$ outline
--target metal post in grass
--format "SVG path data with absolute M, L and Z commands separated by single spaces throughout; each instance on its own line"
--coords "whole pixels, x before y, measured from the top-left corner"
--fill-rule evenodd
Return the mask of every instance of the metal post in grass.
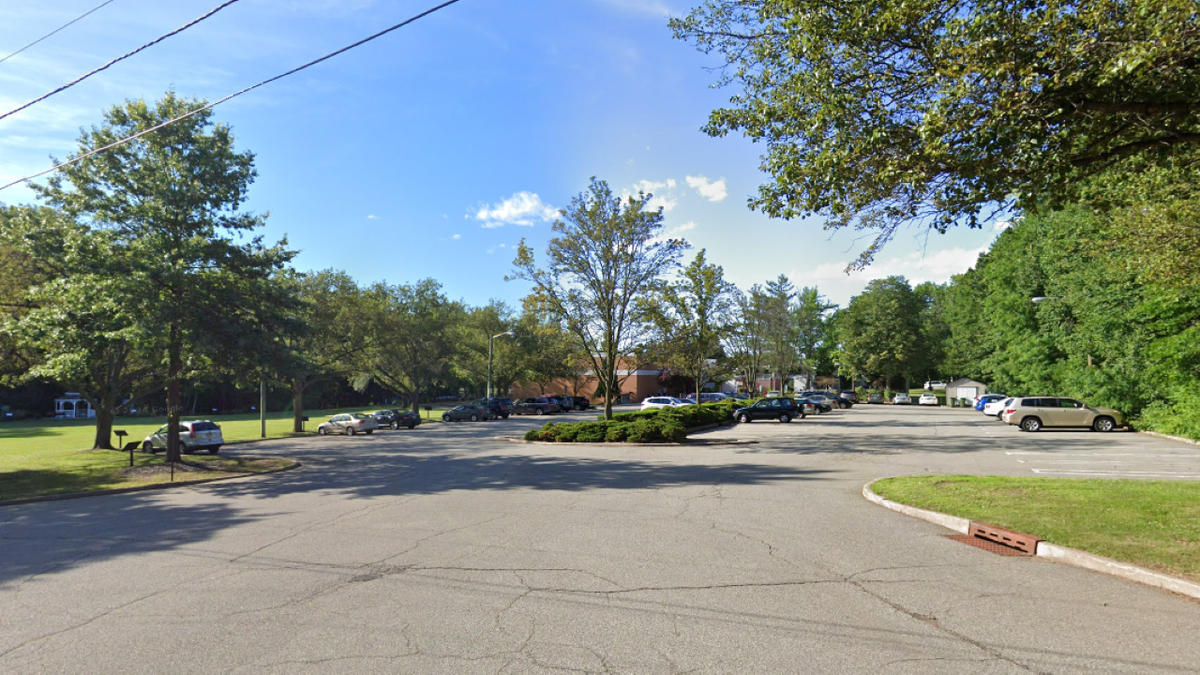
M 265 379 L 260 379 L 260 400 L 259 405 L 261 438 L 266 438 L 266 396 Z
M 127 431 L 122 429 L 114 429 L 113 433 L 118 439 L 118 448 L 124 447 L 123 438 L 127 435 Z M 133 445 L 131 444 L 128 449 L 129 451 L 129 467 L 134 467 L 134 462 Z

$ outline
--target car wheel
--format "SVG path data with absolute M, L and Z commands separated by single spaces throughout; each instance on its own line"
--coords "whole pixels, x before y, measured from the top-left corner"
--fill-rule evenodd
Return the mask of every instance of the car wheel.
M 445 422 L 450 422 L 450 416 L 447 414 L 442 416 L 442 421 Z
M 210 455 L 214 455 L 218 453 L 220 448 L 220 446 L 210 446 L 212 447 L 208 448 L 208 452 Z
M 508 419 L 509 417 L 509 413 L 508 415 L 507 413 L 502 415 L 502 419 Z
M 390 427 L 392 430 L 396 430 L 399 428 L 399 424 L 397 421 L 393 421 L 392 423 L 391 421 Z
M 1110 417 L 1104 416 L 1096 418 L 1093 424 L 1093 430 L 1100 432 L 1108 432 L 1113 431 L 1116 427 L 1115 421 Z
M 1039 431 L 1042 427 L 1042 423 L 1038 417 L 1028 417 L 1021 421 L 1020 426 L 1021 429 L 1028 432 L 1034 432 Z
M 473 414 L 470 417 L 470 421 L 475 422 L 479 421 L 479 419 L 477 415 Z
M 324 436 L 328 434 L 328 430 L 323 426 L 319 426 L 321 427 L 318 427 L 317 434 L 321 436 Z
M 143 452 L 153 454 L 156 452 L 151 442 L 146 440 L 142 445 Z
M 410 424 L 406 427 L 410 430 L 414 429 L 416 425 L 414 424 Z
M 365 430 L 364 433 L 368 435 L 372 434 L 374 430 Z
M 538 415 L 542 415 L 544 414 L 544 410 L 540 408 L 538 408 L 535 410 L 535 414 Z
M 345 434 L 349 436 L 353 436 L 357 433 L 354 427 L 350 426 L 348 426 L 347 425 Z
M 748 414 L 744 413 L 738 416 L 738 422 L 743 423 L 750 423 L 751 420 Z
M 784 413 L 779 416 L 779 421 L 782 423 L 788 423 L 791 421 L 791 417 L 786 413 Z

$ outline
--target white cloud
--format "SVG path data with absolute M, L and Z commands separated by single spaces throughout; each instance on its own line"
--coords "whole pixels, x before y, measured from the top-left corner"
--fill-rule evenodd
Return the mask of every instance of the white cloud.
M 536 193 L 522 191 L 515 194 L 495 206 L 483 205 L 473 217 L 482 222 L 484 228 L 495 228 L 507 225 L 533 226 L 539 222 L 551 222 L 558 216 L 558 210 L 542 201 Z
M 710 181 L 707 177 L 701 176 L 690 176 L 686 176 L 686 181 L 689 187 L 696 189 L 699 194 L 711 202 L 719 202 L 724 200 L 728 196 L 726 183 L 726 179 L 723 177 L 715 181 Z
M 640 180 L 633 185 L 632 190 L 626 190 L 622 192 L 621 199 L 625 200 L 637 193 L 644 193 L 652 195 L 646 206 L 650 210 L 662 209 L 664 213 L 672 211 L 678 204 L 678 198 L 670 192 L 678 187 L 676 179 L 669 178 L 663 181 Z
M 368 214 L 366 218 L 368 220 L 378 220 L 381 219 L 377 216 L 373 214 Z
M 1001 220 L 996 222 L 994 228 L 997 231 L 1002 231 L 1008 229 L 1012 227 L 1013 223 L 1010 221 Z
M 895 275 L 904 276 L 913 286 L 928 281 L 945 284 L 954 275 L 963 273 L 977 262 L 978 256 L 989 249 L 989 244 L 972 250 L 957 247 L 926 254 L 920 251 L 874 263 L 865 270 L 846 273 L 848 261 L 840 261 L 824 263 L 809 271 L 792 271 L 787 275 L 797 286 L 816 285 L 822 293 L 841 306 L 846 306 L 852 296 L 861 293 L 869 281 Z
M 453 240 L 460 240 L 461 238 L 461 234 L 455 234 L 450 238 Z
M 696 228 L 696 224 L 693 220 L 670 229 L 653 238 L 652 241 L 657 242 L 679 238 L 685 232 L 692 230 Z

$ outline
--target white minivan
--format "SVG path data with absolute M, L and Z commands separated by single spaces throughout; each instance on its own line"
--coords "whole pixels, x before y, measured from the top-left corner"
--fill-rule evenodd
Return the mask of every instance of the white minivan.
M 213 422 L 206 420 L 180 421 L 180 436 L 181 452 L 185 454 L 191 454 L 199 450 L 205 450 L 211 454 L 216 454 L 219 450 L 224 441 L 220 426 Z M 153 454 L 167 448 L 168 429 L 167 425 L 163 425 L 159 430 L 144 439 L 142 446 L 142 451 Z

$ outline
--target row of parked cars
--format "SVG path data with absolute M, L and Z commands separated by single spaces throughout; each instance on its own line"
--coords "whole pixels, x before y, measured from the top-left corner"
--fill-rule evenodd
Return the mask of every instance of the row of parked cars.
M 810 391 L 797 393 L 793 396 L 770 396 L 760 400 L 751 405 L 735 410 L 732 417 L 740 423 L 748 423 L 758 419 L 775 419 L 782 423 L 786 423 L 798 418 L 803 418 L 810 414 L 819 414 L 831 412 L 835 407 L 841 409 L 850 408 L 857 401 L 854 392 L 831 393 Z
M 1069 427 L 1088 428 L 1106 433 L 1125 426 L 1123 415 L 1115 409 L 1093 406 L 1073 398 L 1049 396 L 1021 397 L 1009 397 L 1002 394 L 986 394 L 975 399 L 975 409 L 986 415 L 995 417 L 1008 424 L 1016 426 L 1023 431 L 1034 432 L 1047 427 Z

